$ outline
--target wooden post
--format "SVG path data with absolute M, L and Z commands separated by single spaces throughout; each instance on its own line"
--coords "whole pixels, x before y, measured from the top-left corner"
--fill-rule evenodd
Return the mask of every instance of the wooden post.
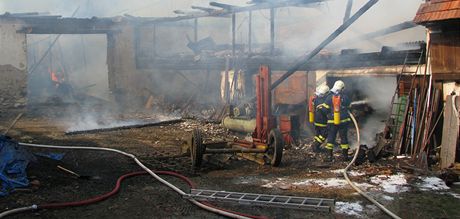
M 442 143 L 440 155 L 441 159 L 441 163 L 440 167 L 443 169 L 449 167 L 455 163 L 456 153 L 456 148 L 458 143 L 459 137 L 459 119 L 455 113 L 455 109 L 453 107 L 454 104 L 457 108 L 459 106 L 458 102 L 459 98 L 458 97 L 452 98 L 453 96 L 449 95 L 446 99 L 446 104 L 444 114 L 444 118 L 442 134 Z
M 236 46 L 236 15 L 234 12 L 232 15 L 232 53 L 233 63 L 234 65 L 235 60 Z M 235 66 L 231 66 L 233 67 Z
M 196 17 L 194 20 L 194 42 L 197 42 L 198 40 L 198 20 Z
M 275 16 L 275 10 L 274 8 L 270 8 L 270 54 L 273 55 L 274 55 L 275 45 L 275 20 L 274 22 Z
M 249 16 L 248 21 L 249 25 L 248 30 L 248 53 L 251 54 L 252 52 L 252 11 L 249 11 Z
M 155 29 L 157 29 L 157 25 L 155 23 L 153 26 L 153 56 L 156 57 L 157 55 L 157 43 L 156 34 L 157 30 Z

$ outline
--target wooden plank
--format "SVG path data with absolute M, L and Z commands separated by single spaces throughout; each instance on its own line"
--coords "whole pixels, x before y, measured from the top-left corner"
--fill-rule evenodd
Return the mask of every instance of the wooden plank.
M 459 127 L 459 123 L 458 118 L 455 114 L 452 105 L 452 97 L 453 96 L 449 95 L 446 100 L 446 105 L 444 115 L 443 131 L 442 138 L 442 144 L 440 156 L 441 158 L 441 168 L 447 168 L 451 166 L 455 161 L 456 150 L 458 139 Z
M 431 56 L 432 70 L 433 74 L 445 73 L 456 73 L 460 72 L 460 38 L 458 34 L 452 33 L 446 33 L 442 34 L 432 34 L 431 37 L 432 42 L 431 49 Z

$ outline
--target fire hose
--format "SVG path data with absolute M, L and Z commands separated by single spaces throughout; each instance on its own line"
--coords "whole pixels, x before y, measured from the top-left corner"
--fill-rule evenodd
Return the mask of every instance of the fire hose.
M 143 169 L 149 174 L 159 181 L 172 189 L 181 195 L 187 194 L 181 190 L 160 177 L 153 171 L 149 169 L 143 164 L 132 154 L 127 153 L 122 151 L 110 148 L 91 147 L 71 146 L 61 146 L 47 145 L 23 143 L 18 143 L 23 146 L 42 148 L 67 149 L 84 150 L 92 150 L 109 151 L 118 153 L 126 156 L 131 158 Z M 349 178 L 347 173 L 356 160 L 358 156 L 360 140 L 360 136 L 359 127 L 355 118 L 353 114 L 349 113 L 352 120 L 356 129 L 357 135 L 357 140 L 358 148 L 355 152 L 354 156 L 352 160 L 346 167 L 343 171 L 343 175 L 344 177 L 351 187 L 364 197 L 374 204 L 384 212 L 391 217 L 395 219 L 399 219 L 401 218 L 386 208 L 355 185 Z M 206 203 L 202 203 L 195 200 L 191 199 L 191 202 L 199 207 L 214 213 L 233 218 L 261 218 L 261 217 L 245 215 L 241 213 L 229 211 L 223 209 L 217 208 Z M 34 204 L 30 206 L 25 207 L 17 208 L 0 213 L 0 218 L 6 217 L 6 216 L 22 212 L 36 210 L 47 207 L 53 207 L 52 204 L 39 206 Z M 125 175 L 119 178 L 117 185 L 125 178 L 133 175 L 128 175 L 130 176 Z M 179 177 L 184 180 L 185 178 Z M 185 180 L 186 182 L 190 181 Z
M 385 213 L 389 216 L 395 219 L 401 219 L 401 218 L 389 210 L 384 206 L 371 197 L 354 184 L 349 178 L 347 173 L 348 171 L 355 162 L 358 156 L 360 144 L 360 135 L 358 123 L 352 113 L 348 112 L 354 124 L 357 134 L 357 143 L 358 147 L 355 151 L 354 157 L 353 158 L 351 162 L 347 165 L 343 171 L 343 175 L 346 180 L 351 187 L 361 195 L 374 204 Z
M 153 171 L 148 168 L 135 156 L 126 152 L 120 150 L 109 148 L 93 147 L 71 146 L 43 145 L 41 144 L 19 143 L 19 145 L 30 147 L 41 148 L 65 149 L 82 150 L 91 150 L 108 151 L 118 153 L 126 156 L 131 158 L 143 169 L 150 175 L 182 196 L 186 195 L 186 193 L 177 187 L 168 182 L 159 176 Z M 257 219 L 266 217 L 252 216 L 215 207 L 207 203 L 203 203 L 193 199 L 188 200 L 200 208 L 224 216 L 232 218 L 245 219 L 253 218 Z M 37 210 L 41 208 L 47 208 L 65 207 L 58 204 L 40 205 L 35 204 L 30 206 L 17 208 L 6 211 L 0 213 L 0 218 L 2 218 L 14 214 L 28 211 Z M 97 201 L 101 201 L 116 193 L 116 192 L 113 191 L 100 197 L 95 197 L 95 198 L 83 201 L 86 204 L 92 203 Z M 68 203 L 60 203 L 70 206 L 79 206 L 83 203 L 79 202 L 72 202 Z M 192 183 L 184 176 L 174 173 L 174 176 L 178 177 L 184 180 L 188 183 Z M 128 177 L 133 176 L 128 174 L 123 176 L 118 179 L 117 183 L 118 187 L 122 180 Z M 109 194 L 111 195 L 107 197 L 104 196 Z M 113 194 L 110 193 L 114 192 Z

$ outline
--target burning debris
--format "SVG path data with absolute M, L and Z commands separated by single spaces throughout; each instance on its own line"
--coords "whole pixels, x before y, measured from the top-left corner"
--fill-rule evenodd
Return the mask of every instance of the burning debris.
M 154 122 L 141 122 L 137 121 L 123 122 L 119 122 L 115 125 L 108 126 L 102 125 L 102 127 L 97 128 L 93 129 L 79 130 L 69 131 L 64 134 L 68 135 L 85 134 L 103 132 L 128 129 L 139 128 L 155 126 L 166 125 L 182 122 L 184 120 L 180 119 L 175 119 L 171 120 L 167 120 Z

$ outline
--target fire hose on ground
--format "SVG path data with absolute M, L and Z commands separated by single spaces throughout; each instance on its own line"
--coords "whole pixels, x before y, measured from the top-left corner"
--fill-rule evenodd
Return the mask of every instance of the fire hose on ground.
M 351 162 L 347 165 L 343 171 L 343 175 L 349 185 L 361 195 L 374 204 L 380 209 L 384 212 L 391 217 L 395 219 L 401 219 L 401 218 L 389 210 L 384 206 L 371 197 L 354 184 L 349 178 L 347 173 L 348 171 L 355 162 L 358 156 L 360 144 L 360 135 L 358 123 L 352 113 L 348 112 L 354 124 L 357 134 L 357 143 L 358 147 L 355 151 L 354 157 L 353 158 Z
M 6 216 L 22 212 L 37 210 L 41 208 L 51 208 L 75 206 L 80 206 L 82 203 L 87 204 L 93 203 L 97 201 L 101 201 L 117 193 L 118 190 L 122 180 L 129 177 L 142 174 L 137 172 L 136 172 L 124 175 L 117 180 L 117 185 L 114 190 L 104 195 L 86 201 L 44 205 L 33 205 L 25 207 L 17 208 L 0 213 L 0 218 L 6 217 Z M 87 150 L 95 150 L 116 152 L 131 158 L 143 169 L 152 176 L 181 195 L 187 194 L 181 190 L 160 177 L 154 172 L 141 163 L 134 155 L 118 150 L 110 148 L 89 147 L 73 146 L 61 146 L 45 145 L 24 143 L 20 143 L 20 145 L 30 147 L 45 148 L 64 149 Z M 343 172 L 344 177 L 351 187 L 364 197 L 374 204 L 389 216 L 396 219 L 400 219 L 401 218 L 386 208 L 355 185 L 349 178 L 347 173 L 358 157 L 360 141 L 360 136 L 359 127 L 355 118 L 351 113 L 349 113 L 357 132 L 357 141 L 358 147 L 351 162 L 347 165 Z M 192 199 L 191 202 L 199 207 L 214 213 L 233 218 L 261 218 L 263 217 L 251 216 L 218 208 L 206 203 L 202 203 Z M 190 180 L 184 176 L 171 172 L 156 172 L 159 174 L 173 175 L 183 180 L 193 187 L 193 185 Z
M 44 145 L 40 144 L 20 143 L 20 145 L 29 147 L 42 148 L 84 150 L 94 150 L 115 152 L 131 158 L 146 172 L 162 183 L 175 191 L 182 196 L 186 195 L 186 193 L 177 187 L 168 182 L 159 176 L 153 171 L 148 168 L 134 155 L 116 149 L 108 148 L 92 147 L 70 146 Z M 0 213 L 0 218 L 1 218 L 18 213 L 41 209 L 66 207 L 77 206 L 89 204 L 101 201 L 117 193 L 118 190 L 122 180 L 129 177 L 137 175 L 137 173 L 129 173 L 131 174 L 124 175 L 117 180 L 117 184 L 114 190 L 106 194 L 90 199 L 78 202 L 61 203 L 57 204 L 37 205 L 35 204 L 30 206 L 17 208 Z M 190 202 L 203 209 L 226 217 L 242 219 L 255 218 L 257 219 L 266 217 L 253 216 L 218 208 L 205 202 L 200 202 L 196 200 L 190 199 Z M 193 185 L 189 179 L 179 174 L 171 172 L 157 172 L 161 174 L 173 175 L 183 180 L 191 186 Z

